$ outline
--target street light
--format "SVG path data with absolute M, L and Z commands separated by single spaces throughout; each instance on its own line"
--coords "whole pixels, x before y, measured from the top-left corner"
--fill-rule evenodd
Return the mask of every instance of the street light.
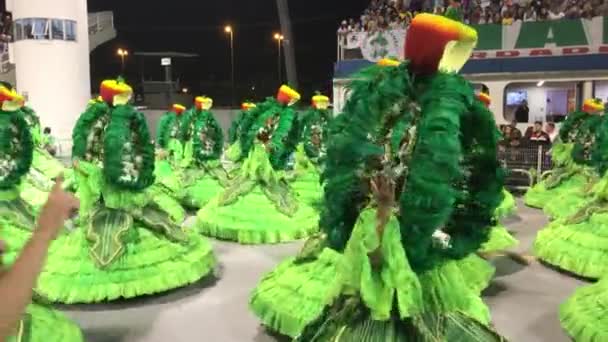
M 282 60 L 281 62 L 282 56 L 282 50 L 281 52 L 282 41 L 284 40 L 284 36 L 283 35 L 279 33 L 275 33 L 274 35 L 274 39 L 277 40 L 278 54 L 278 63 L 277 61 L 278 67 L 278 74 L 279 86 L 282 82 Z
M 129 54 L 128 50 L 120 48 L 117 51 L 118 56 L 120 56 L 121 60 L 121 73 L 124 73 L 125 69 L 125 59 Z
M 231 100 L 231 108 L 233 109 L 235 106 L 235 74 L 234 69 L 235 71 L 234 58 L 234 32 L 231 26 L 227 25 L 224 29 L 225 33 L 229 34 L 230 38 L 230 43 L 231 65 Z

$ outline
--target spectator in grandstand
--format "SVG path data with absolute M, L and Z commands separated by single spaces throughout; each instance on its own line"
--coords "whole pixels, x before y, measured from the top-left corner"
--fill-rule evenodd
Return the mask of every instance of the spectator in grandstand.
M 529 110 L 528 105 L 526 100 L 523 100 L 516 110 L 515 113 L 515 121 L 517 122 L 524 123 L 528 123 L 529 121 Z
M 504 126 L 503 137 L 501 144 L 505 147 L 517 147 L 521 145 L 522 134 L 520 130 L 516 126 L 517 123 L 514 120 L 511 124 Z
M 459 0 L 449 0 L 449 6 L 445 12 L 445 16 L 449 18 L 454 20 L 461 21 L 463 20 L 463 15 L 461 7 L 461 1 Z
M 558 20 L 564 18 L 565 16 L 564 12 L 560 10 L 558 6 L 554 6 L 548 13 L 548 19 L 551 20 Z
M 512 25 L 514 20 L 513 10 L 511 9 L 507 9 L 503 14 L 502 20 L 502 24 L 505 25 Z
M 559 134 L 559 132 L 554 122 L 547 122 L 545 126 L 545 131 L 548 135 L 550 139 L 551 143 L 553 143 Z
M 529 136 L 526 137 L 528 141 L 531 145 L 550 145 L 551 143 L 551 139 L 547 133 L 542 130 L 543 126 L 541 121 L 536 121 L 533 126 Z
M 528 7 L 525 12 L 523 17 L 523 21 L 527 22 L 536 21 L 536 13 L 533 8 L 534 7 Z

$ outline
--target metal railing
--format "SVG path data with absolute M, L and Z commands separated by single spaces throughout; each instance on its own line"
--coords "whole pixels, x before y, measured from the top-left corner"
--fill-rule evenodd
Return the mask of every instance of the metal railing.
M 540 182 L 544 174 L 552 169 L 552 162 L 550 152 L 550 146 L 542 145 L 518 147 L 511 147 L 499 150 L 498 158 L 503 167 L 509 171 L 504 184 L 509 188 L 519 190 L 525 190 L 537 183 Z
M 107 28 L 114 28 L 114 19 L 113 12 L 109 11 L 101 12 L 92 13 L 88 15 L 89 28 L 88 29 L 90 35 L 102 31 Z

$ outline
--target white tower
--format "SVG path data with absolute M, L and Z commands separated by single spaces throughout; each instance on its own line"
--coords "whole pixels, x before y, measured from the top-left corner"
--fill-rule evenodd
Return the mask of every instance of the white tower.
M 90 84 L 89 43 L 87 5 L 87 0 L 7 0 L 7 9 L 12 11 L 15 29 L 14 40 L 10 47 L 12 60 L 16 67 L 16 89 L 27 96 L 28 103 L 40 116 L 42 126 L 51 127 L 53 135 L 60 139 L 69 139 L 76 120 L 85 107 L 91 95 Z M 72 146 L 63 146 L 68 149 Z

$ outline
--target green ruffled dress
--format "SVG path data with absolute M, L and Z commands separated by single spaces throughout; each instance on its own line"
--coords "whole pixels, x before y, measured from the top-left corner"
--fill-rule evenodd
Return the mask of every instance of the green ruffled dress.
M 24 318 L 20 321 L 15 335 L 8 338 L 8 342 L 79 342 L 84 341 L 81 331 L 78 326 L 59 312 L 41 305 L 35 304 L 30 304 L 27 308 Z
M 323 236 L 310 239 L 298 256 L 287 259 L 280 263 L 277 267 L 262 278 L 252 294 L 249 307 L 256 316 L 271 330 L 290 337 L 295 337 L 301 334 L 304 328 L 322 313 L 324 308 L 333 302 L 340 290 L 341 282 L 338 271 L 343 263 L 348 263 L 344 258 L 343 254 L 323 246 L 324 242 Z M 495 271 L 491 264 L 476 255 L 470 256 L 452 263 L 458 267 L 462 275 L 462 279 L 470 289 L 478 294 L 489 285 Z M 366 208 L 361 214 L 355 229 L 365 241 L 359 242 L 365 245 L 374 241 L 376 223 L 375 210 Z M 486 321 L 490 319 L 486 309 L 481 307 L 472 308 Z M 392 230 L 398 229 L 398 223 L 394 217 L 389 224 Z M 365 275 L 361 281 L 371 281 L 370 275 Z M 403 278 L 398 277 L 392 281 L 401 281 Z M 365 246 L 357 246 L 358 250 Z
M 478 280 L 488 267 L 477 269 L 477 275 L 467 272 L 476 268 L 463 269 L 460 261 L 446 261 L 437 267 L 418 275 L 411 269 L 405 252 L 401 243 L 401 234 L 397 220 L 393 217 L 386 226 L 382 240 L 380 242 L 373 223 L 365 220 L 375 219 L 373 215 L 361 215 L 336 270 L 334 283 L 329 286 L 325 301 L 333 309 L 321 309 L 321 313 L 316 316 L 317 320 L 307 325 L 304 331 L 299 333 L 296 341 L 355 341 L 365 338 L 369 338 L 380 329 L 384 331 L 384 337 L 401 334 L 396 330 L 402 330 L 400 320 L 410 320 L 417 329 L 433 332 L 433 321 L 431 317 L 426 317 L 425 312 L 444 313 L 454 323 L 465 326 L 468 330 L 477 332 L 480 337 L 489 335 L 496 337 L 486 327 L 490 321 L 489 310 L 479 297 L 479 285 L 471 282 L 467 275 L 474 275 Z M 368 255 L 378 249 L 381 251 L 381 263 L 373 266 Z M 446 341 L 455 340 L 457 336 L 446 336 Z M 331 321 L 331 325 L 324 323 L 327 319 Z M 478 266 L 483 263 L 474 261 Z
M 285 179 L 283 172 L 274 170 L 263 145 L 259 143 L 255 143 L 248 157 L 238 171 L 238 175 L 231 182 L 230 186 L 212 200 L 198 212 L 195 226 L 198 231 L 205 235 L 246 244 L 278 243 L 296 240 L 307 237 L 318 231 L 318 213 L 307 204 L 301 202 L 294 196 Z
M 503 188 L 503 194 L 504 198 L 500 205 L 495 212 L 495 218 L 501 219 L 509 216 L 514 214 L 517 210 L 517 205 L 514 196 L 510 192 Z
M 193 109 L 185 115 L 181 136 L 186 140 L 185 164 L 182 174 L 182 203 L 189 208 L 200 209 L 229 185 L 229 178 L 220 161 L 224 143 L 224 137 L 222 129 L 212 113 L 207 110 L 199 110 Z
M 311 161 L 305 153 L 303 145 L 301 143 L 295 153 L 295 163 L 293 172 L 289 177 L 293 179 L 291 186 L 294 191 L 302 202 L 314 206 L 318 206 L 323 197 L 323 189 L 320 180 L 321 176 L 317 165 Z
M 575 341 L 586 342 L 597 342 L 608 341 L 608 277 L 605 277 L 595 284 L 582 287 L 576 290 L 573 296 L 564 303 L 560 308 L 560 319 L 562 326 Z
M 547 263 L 580 276 L 597 279 L 608 274 L 608 213 L 606 200 L 608 196 L 608 177 L 604 176 L 602 180 L 597 183 L 593 190 L 594 195 L 571 216 L 553 221 L 544 229 L 539 232 L 534 243 L 534 250 L 539 259 Z
M 52 252 L 47 262 L 47 266 L 40 276 L 36 291 L 50 301 L 70 304 L 77 303 L 93 303 L 153 294 L 184 286 L 197 281 L 212 272 L 215 262 L 211 244 L 192 232 L 183 231 L 171 222 L 182 222 L 183 216 L 164 208 L 162 202 L 157 201 L 158 197 L 148 191 L 138 192 L 119 190 L 105 183 L 99 167 L 81 161 L 78 174 L 81 209 L 80 225 L 77 229 L 57 240 L 52 247 Z M 103 196 L 103 205 L 98 201 Z
M 550 203 L 555 202 L 551 207 L 550 212 L 554 215 L 565 212 L 571 212 L 573 203 L 577 203 L 584 194 L 580 191 L 587 187 L 591 178 L 588 168 L 576 164 L 572 159 L 571 155 L 574 143 L 561 143 L 554 145 L 552 155 L 553 161 L 557 166 L 546 179 L 529 189 L 524 198 L 525 204 L 531 207 L 543 209 Z M 557 198 L 568 199 L 567 205 L 562 205 L 563 202 L 556 201 Z

